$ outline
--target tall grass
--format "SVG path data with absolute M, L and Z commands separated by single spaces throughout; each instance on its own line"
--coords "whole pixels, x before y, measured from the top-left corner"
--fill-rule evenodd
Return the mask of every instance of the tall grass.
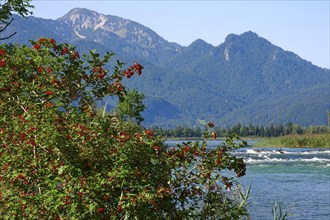
M 273 205 L 272 211 L 273 217 L 274 220 L 286 220 L 287 218 L 288 217 L 294 215 L 291 212 L 292 206 L 290 206 L 285 209 L 284 205 L 283 203 L 279 203 L 275 202 Z
M 278 147 L 301 148 L 305 147 L 316 148 L 329 148 L 330 146 L 330 133 L 324 133 L 322 134 L 312 134 L 294 135 L 282 136 L 284 137 L 266 138 L 256 142 L 258 143 L 254 146 L 259 147 Z

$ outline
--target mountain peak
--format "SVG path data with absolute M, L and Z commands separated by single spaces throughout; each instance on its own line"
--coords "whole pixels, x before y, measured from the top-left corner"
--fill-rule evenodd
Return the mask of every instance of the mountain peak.
M 226 43 L 230 43 L 236 41 L 243 41 L 241 40 L 246 41 L 252 41 L 260 39 L 264 39 L 262 38 L 257 34 L 251 31 L 246 31 L 248 32 L 245 32 L 239 35 L 234 34 L 230 34 L 226 37 L 225 42 Z
M 96 29 L 94 28 L 101 24 L 99 23 L 103 23 L 107 20 L 105 16 L 97 12 L 88 9 L 82 8 L 73 8 L 66 14 L 62 17 L 57 19 L 57 20 L 65 23 L 72 27 L 79 26 L 81 26 L 77 29 L 87 29 L 89 28 Z
M 119 37 L 125 37 L 127 32 L 126 28 L 127 24 L 131 23 L 131 21 L 127 19 L 122 18 L 115 16 L 102 14 L 95 11 L 83 8 L 74 8 L 62 17 L 57 19 L 57 21 L 61 22 L 67 25 L 72 28 L 75 33 L 78 37 L 83 39 L 92 37 L 94 34 L 93 32 L 97 30 L 101 30 L 105 33 L 111 34 L 111 33 L 115 34 Z M 91 39 L 96 42 L 100 41 L 100 39 Z
M 75 34 L 79 38 L 98 43 L 106 44 L 109 42 L 123 42 L 121 51 L 127 50 L 124 45 L 140 45 L 135 50 L 137 51 L 145 57 L 155 57 L 156 61 L 159 53 L 172 54 L 181 48 L 179 46 L 170 43 L 161 37 L 151 29 L 131 20 L 116 16 L 103 14 L 84 8 L 74 8 L 62 17 L 57 19 L 62 24 L 69 27 Z
M 204 48 L 209 49 L 213 48 L 213 46 L 205 41 L 201 39 L 197 39 L 188 46 L 189 48 L 198 49 Z
M 89 9 L 83 8 L 73 8 L 62 17 L 57 20 L 59 20 L 72 17 L 73 16 L 79 15 L 90 16 L 97 16 L 97 18 L 100 14 L 97 12 Z
M 247 31 L 239 35 L 234 34 L 230 34 L 226 37 L 225 42 L 221 45 L 220 45 L 222 49 L 224 52 L 224 56 L 227 61 L 229 61 L 231 57 L 236 56 L 236 54 L 240 60 L 243 57 L 247 54 L 252 53 L 258 56 L 261 54 L 271 53 L 275 50 L 282 50 L 281 48 L 277 47 L 272 44 L 267 40 L 266 39 L 261 37 L 257 34 L 251 31 Z
M 245 32 L 240 35 L 241 37 L 252 38 L 259 38 L 259 35 L 256 33 L 251 31 L 247 31 Z

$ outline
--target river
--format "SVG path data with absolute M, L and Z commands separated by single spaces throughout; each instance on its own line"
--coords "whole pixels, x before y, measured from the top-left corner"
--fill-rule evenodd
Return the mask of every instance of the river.
M 274 202 L 280 202 L 286 210 L 288 207 L 293 215 L 288 218 L 294 220 L 330 220 L 330 149 L 300 148 L 259 148 L 247 147 L 235 151 L 234 154 L 239 157 L 243 157 L 247 165 L 247 170 L 246 175 L 241 180 L 242 185 L 246 188 L 251 184 L 250 204 L 249 208 L 251 219 L 261 219 L 259 220 L 273 219 L 272 210 Z M 221 141 L 209 141 L 207 146 L 214 147 L 222 143 Z M 181 141 L 167 141 L 168 146 L 173 146 Z M 256 141 L 248 141 L 248 144 L 253 146 Z

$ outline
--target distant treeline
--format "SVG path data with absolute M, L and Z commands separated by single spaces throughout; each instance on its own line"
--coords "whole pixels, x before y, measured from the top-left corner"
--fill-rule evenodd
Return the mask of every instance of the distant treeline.
M 304 127 L 290 122 L 284 125 L 277 125 L 271 124 L 270 126 L 256 125 L 251 124 L 243 125 L 240 122 L 232 127 L 228 128 L 215 127 L 214 130 L 217 134 L 218 137 L 224 137 L 229 134 L 236 133 L 242 137 L 252 136 L 267 137 L 276 137 L 294 134 L 318 134 L 323 133 L 330 132 L 329 128 L 325 126 L 315 126 Z M 201 127 L 176 126 L 178 127 L 167 129 L 169 128 L 152 127 L 152 129 L 156 131 L 156 133 L 162 136 L 171 137 L 201 137 L 205 129 Z

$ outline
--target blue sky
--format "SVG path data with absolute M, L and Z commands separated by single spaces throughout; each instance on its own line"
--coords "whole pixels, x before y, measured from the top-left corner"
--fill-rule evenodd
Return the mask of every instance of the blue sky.
M 231 33 L 240 34 L 250 30 L 265 38 L 274 44 L 297 54 L 301 57 L 321 67 L 330 68 L 330 26 L 329 22 L 330 6 L 329 0 L 317 1 L 318 0 L 308 1 L 235 1 L 148 1 L 81 1 L 59 0 L 55 1 L 45 0 L 32 0 L 32 3 L 35 7 L 34 12 L 34 16 L 39 17 L 55 19 L 62 16 L 71 9 L 75 7 L 84 7 L 108 15 L 115 15 L 138 22 L 150 28 L 168 41 L 179 43 L 180 45 L 187 46 L 197 39 L 202 39 L 216 46 L 224 42 L 226 36 Z

